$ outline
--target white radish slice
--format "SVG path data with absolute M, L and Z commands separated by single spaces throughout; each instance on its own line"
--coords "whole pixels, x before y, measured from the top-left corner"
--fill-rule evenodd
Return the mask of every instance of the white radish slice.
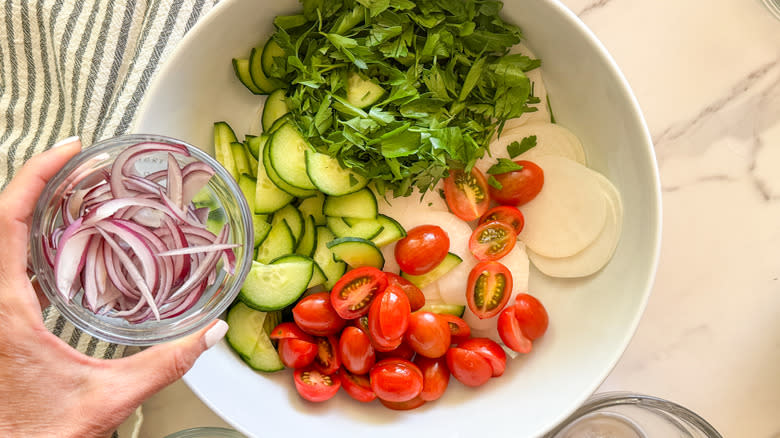
M 525 217 L 525 227 L 518 236 L 530 249 L 538 254 L 550 257 L 568 257 L 581 251 L 595 240 L 603 229 L 607 214 L 607 207 L 601 184 L 590 169 L 569 159 L 556 156 L 541 156 L 535 162 L 544 170 L 544 186 L 535 199 L 520 207 Z
M 505 256 L 498 261 L 506 266 L 512 274 L 513 286 L 507 306 L 513 304 L 516 296 L 520 293 L 528 293 L 529 270 L 529 257 L 526 252 L 525 245 L 521 242 L 517 242 L 514 248 Z M 501 342 L 497 330 L 497 323 L 498 315 L 485 319 L 480 319 L 466 306 L 463 318 L 473 331 L 479 331 L 478 336 L 488 337 L 498 342 Z
M 593 171 L 603 191 L 607 204 L 608 212 L 604 228 L 594 242 L 578 253 L 569 257 L 553 258 L 540 255 L 529 250 L 529 258 L 540 271 L 549 276 L 566 278 L 583 277 L 597 272 L 609 262 L 617 246 L 622 231 L 623 207 L 619 192 L 609 180 L 598 172 Z
M 442 302 L 441 294 L 440 293 L 438 282 L 434 282 L 421 289 L 422 292 L 425 297 L 425 303 L 435 303 Z
M 552 155 L 565 157 L 584 165 L 586 161 L 584 150 L 580 141 L 571 131 L 557 124 L 545 123 L 533 123 L 509 130 L 505 130 L 499 138 L 493 140 L 490 144 L 491 157 L 485 157 L 476 163 L 476 167 L 485 172 L 501 158 L 516 160 L 528 160 L 536 163 L 539 157 Z M 514 158 L 510 157 L 506 147 L 515 141 L 521 142 L 525 137 L 536 136 L 536 146 Z
M 542 67 L 538 67 L 525 73 L 530 80 L 533 86 L 533 95 L 539 98 L 540 102 L 536 104 L 529 104 L 529 107 L 537 108 L 537 111 L 525 113 L 517 118 L 507 120 L 505 124 L 505 129 L 521 126 L 528 123 L 542 122 L 547 123 L 551 122 L 550 112 L 547 103 L 547 91 L 543 79 L 543 72 Z M 510 49 L 510 54 L 522 54 L 537 60 L 537 56 L 524 44 L 521 43 L 514 46 Z

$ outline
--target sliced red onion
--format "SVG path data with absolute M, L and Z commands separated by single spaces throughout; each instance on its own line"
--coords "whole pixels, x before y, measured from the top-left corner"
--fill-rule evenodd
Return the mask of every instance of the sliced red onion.
M 227 249 L 231 249 L 236 248 L 240 246 L 239 244 L 213 244 L 215 245 L 195 246 L 156 253 L 157 257 L 170 256 L 186 255 L 204 252 L 208 252 L 223 251 Z

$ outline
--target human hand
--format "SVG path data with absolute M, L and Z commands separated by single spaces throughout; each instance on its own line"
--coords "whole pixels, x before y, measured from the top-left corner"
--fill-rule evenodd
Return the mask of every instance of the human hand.
M 227 324 L 220 319 L 199 332 L 173 342 L 152 347 L 127 358 L 112 360 L 102 360 L 86 356 L 72 348 L 47 330 L 42 319 L 41 309 L 48 305 L 48 301 L 30 281 L 27 274 L 27 252 L 31 218 L 36 202 L 46 183 L 82 146 L 77 138 L 61 142 L 51 149 L 30 159 L 0 195 L 0 237 L 4 245 L 0 255 L 0 400 L 0 437 L 107 437 L 147 398 L 182 377 L 192 366 L 200 354 L 220 340 L 227 330 Z

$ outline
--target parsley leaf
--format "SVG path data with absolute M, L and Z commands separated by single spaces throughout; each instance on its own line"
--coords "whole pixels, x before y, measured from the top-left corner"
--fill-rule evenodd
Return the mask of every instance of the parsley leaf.
M 493 175 L 489 176 L 487 181 L 489 185 L 493 187 L 498 190 L 502 190 L 503 186 Z
M 487 170 L 487 174 L 493 175 L 505 173 L 518 170 L 522 170 L 523 166 L 516 163 L 511 160 L 504 158 L 499 158 L 497 163 L 492 166 Z
M 538 138 L 534 135 L 528 137 L 524 137 L 520 142 L 514 141 L 507 146 L 507 152 L 512 159 L 513 159 L 527 151 L 536 146 L 537 139 Z

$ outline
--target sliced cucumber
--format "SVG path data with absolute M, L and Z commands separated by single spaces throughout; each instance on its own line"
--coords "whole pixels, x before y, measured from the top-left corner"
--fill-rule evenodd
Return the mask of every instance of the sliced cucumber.
M 250 154 L 257 160 L 262 160 L 261 146 L 265 144 L 268 138 L 267 134 L 263 133 L 258 136 L 247 136 L 245 143 Z
M 353 268 L 368 266 L 374 267 L 381 270 L 384 266 L 384 258 L 381 251 L 370 240 L 352 237 L 341 237 L 333 240 L 327 244 L 328 249 L 333 253 L 334 260 L 339 261 L 343 261 Z
M 438 314 L 447 314 L 462 317 L 464 313 L 465 309 L 465 305 L 461 305 L 447 304 L 442 302 L 440 303 L 429 303 L 425 302 L 427 303 L 418 311 L 425 311 Z
M 257 95 L 268 94 L 265 90 L 259 87 L 253 80 L 250 71 L 250 60 L 244 59 L 233 58 L 232 62 L 235 73 L 239 80 L 248 90 Z
M 242 288 L 238 298 L 253 309 L 266 311 L 271 310 L 280 310 L 294 303 L 303 293 L 307 288 L 313 272 L 313 259 L 296 255 L 288 255 L 276 260 L 271 264 L 253 262 Z
M 275 78 L 270 78 L 266 76 L 262 69 L 262 49 L 254 48 L 250 51 L 250 56 L 247 67 L 251 80 L 261 92 L 260 94 L 267 94 L 284 86 L 284 83 Z
M 313 287 L 318 286 L 325 283 L 327 279 L 323 271 L 316 262 L 314 264 L 312 277 L 308 285 L 309 289 Z
M 453 253 L 448 253 L 440 264 L 436 266 L 433 270 L 421 275 L 412 275 L 402 272 L 401 276 L 413 283 L 421 289 L 427 286 L 440 278 L 455 267 L 462 262 L 462 259 L 457 255 Z
M 262 117 L 262 126 L 264 131 L 270 131 L 273 124 L 275 122 L 289 112 L 289 108 L 285 100 L 285 90 L 280 88 L 271 93 L 266 100 L 263 108 Z
M 375 103 L 384 95 L 385 91 L 381 86 L 371 80 L 364 77 L 357 73 L 350 72 L 347 80 L 346 89 L 346 96 L 349 103 L 358 108 L 364 108 Z
M 253 214 L 254 245 L 255 249 L 265 240 L 271 229 L 271 224 L 267 223 L 267 218 L 265 215 Z
M 316 244 L 316 225 L 313 216 L 307 215 L 304 220 L 304 224 L 302 236 L 298 241 L 295 251 L 296 254 L 302 255 L 310 257 L 313 255 Z
M 243 144 L 244 153 L 247 159 L 251 176 L 257 178 L 257 173 L 258 163 L 257 159 L 253 156 L 249 150 L 246 141 Z
M 253 198 L 254 212 L 264 214 L 272 213 L 288 204 L 293 200 L 293 196 L 279 188 L 269 177 L 264 166 L 258 163 L 256 173 L 256 189 Z M 255 148 L 261 156 L 268 137 L 263 135 L 246 140 L 250 151 Z
M 367 219 L 375 219 L 377 216 L 377 201 L 375 196 L 371 190 L 366 187 L 356 192 L 342 196 L 326 196 L 323 207 L 323 213 L 327 216 L 332 216 Z
M 283 220 L 272 225 L 270 230 L 266 238 L 259 246 L 257 250 L 257 254 L 255 260 L 261 263 L 269 263 L 273 260 L 281 256 L 294 253 L 295 243 L 294 237 L 287 222 Z
M 282 370 L 284 366 L 268 335 L 273 328 L 267 329 L 270 324 L 280 318 L 280 312 L 272 312 L 268 313 L 252 309 L 242 302 L 238 302 L 229 309 L 226 319 L 229 327 L 225 337 L 231 348 L 237 352 L 241 359 L 254 369 L 266 372 L 272 372 Z
M 336 237 L 333 234 L 326 226 L 318 226 L 316 231 L 317 242 L 313 258 L 324 274 L 326 278 L 325 283 L 325 287 L 330 290 L 336 282 L 341 278 L 346 270 L 346 263 L 334 260 L 333 252 L 326 245 Z
M 214 122 L 214 143 L 215 157 L 218 162 L 223 165 L 229 174 L 237 181 L 239 176 L 236 169 L 235 161 L 232 154 L 231 143 L 238 141 L 232 128 L 225 122 Z
M 274 213 L 271 222 L 272 226 L 278 222 L 283 220 L 287 222 L 296 243 L 300 240 L 304 229 L 304 219 L 300 212 L 291 204 L 288 205 Z
M 251 175 L 252 172 L 249 167 L 249 162 L 245 150 L 243 143 L 238 142 L 234 142 L 230 144 L 231 150 L 236 167 L 238 175 L 244 174 Z
M 336 237 L 355 237 L 369 240 L 381 233 L 382 227 L 381 223 L 376 219 L 359 219 L 335 217 L 327 216 L 326 223 L 329 229 L 333 232 Z
M 244 173 L 239 176 L 238 183 L 240 189 L 242 193 L 246 199 L 250 211 L 253 212 L 255 211 L 255 194 L 256 190 L 257 180 L 246 173 Z
M 281 58 L 286 61 L 286 52 L 271 38 L 270 38 L 263 47 L 261 64 L 263 71 L 267 77 L 274 77 L 274 58 Z
M 307 198 L 315 195 L 320 192 L 313 190 L 305 190 L 297 188 L 287 183 L 281 179 L 271 165 L 270 159 L 269 148 L 265 146 L 262 150 L 262 154 L 263 160 L 262 159 L 263 167 L 268 177 L 278 188 L 292 196 L 302 198 Z
M 270 128 L 263 131 L 269 135 L 273 134 L 275 132 L 289 121 L 290 117 L 290 115 L 289 114 L 285 114 L 279 118 L 271 124 Z
M 310 190 L 316 189 L 306 172 L 305 150 L 312 150 L 309 144 L 291 123 L 286 123 L 273 133 L 268 142 L 269 154 L 269 161 L 274 170 L 279 177 L 288 184 L 299 189 Z
M 382 231 L 371 239 L 377 247 L 382 247 L 397 241 L 405 237 L 406 236 L 406 232 L 402 225 L 392 218 L 383 214 L 379 214 L 376 219 L 382 227 Z
M 305 154 L 306 164 L 306 171 L 310 180 L 316 187 L 320 191 L 327 195 L 336 196 L 346 195 L 357 191 L 365 187 L 368 182 L 366 178 L 350 170 L 344 168 L 339 164 L 338 160 L 328 155 L 310 150 L 306 150 Z
M 318 192 L 316 195 L 302 200 L 298 206 L 299 211 L 305 216 L 312 215 L 316 225 L 326 225 L 326 218 L 322 211 L 324 200 L 324 195 Z

